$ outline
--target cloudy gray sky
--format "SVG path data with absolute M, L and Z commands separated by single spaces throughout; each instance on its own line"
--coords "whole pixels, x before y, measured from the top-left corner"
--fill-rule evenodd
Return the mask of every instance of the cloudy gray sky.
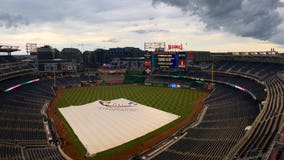
M 186 50 L 231 51 L 245 51 L 268 50 L 272 48 L 284 53 L 284 6 L 282 0 L 122 0 L 118 1 L 114 0 L 50 0 L 46 1 L 24 0 L 2 0 L 0 7 L 0 44 L 19 45 L 24 52 L 26 43 L 36 43 L 40 46 L 45 44 L 49 44 L 59 49 L 66 47 L 75 47 L 84 50 L 92 50 L 98 48 L 102 48 L 132 46 L 143 48 L 144 42 L 165 42 L 173 44 L 184 44 Z

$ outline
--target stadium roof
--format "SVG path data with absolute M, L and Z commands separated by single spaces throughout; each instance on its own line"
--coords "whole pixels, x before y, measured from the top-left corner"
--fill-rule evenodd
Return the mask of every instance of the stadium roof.
M 11 52 L 20 51 L 19 46 L 14 46 L 4 45 L 0 45 L 0 52 L 5 52 L 10 53 Z

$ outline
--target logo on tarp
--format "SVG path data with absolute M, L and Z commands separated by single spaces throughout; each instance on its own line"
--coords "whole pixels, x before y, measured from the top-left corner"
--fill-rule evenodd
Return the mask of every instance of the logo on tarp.
M 109 106 L 111 102 L 109 101 L 99 101 L 100 104 L 104 106 Z
M 131 101 L 127 103 L 111 103 L 111 101 L 99 101 L 100 104 L 106 107 L 120 108 L 129 107 L 133 107 L 139 104 L 136 103 Z

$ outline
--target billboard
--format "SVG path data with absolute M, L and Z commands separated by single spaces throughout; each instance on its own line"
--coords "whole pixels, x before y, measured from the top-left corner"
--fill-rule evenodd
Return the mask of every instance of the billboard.
M 193 60 L 194 58 L 195 53 L 193 52 L 188 52 L 187 55 L 188 59 Z
M 195 53 L 193 52 L 188 52 L 187 55 L 187 61 L 188 59 L 187 64 L 189 66 L 193 64 L 194 56 L 195 58 Z
M 183 50 L 183 45 L 182 44 L 178 45 L 174 44 L 175 45 L 171 44 L 168 44 L 168 50 Z
M 36 53 L 37 51 L 37 44 L 35 43 L 26 43 L 26 52 L 29 53 Z
M 179 55 L 176 54 L 172 55 L 173 59 L 173 63 L 172 68 L 176 69 L 177 67 L 178 69 L 178 56 Z
M 144 62 L 144 67 L 147 68 L 151 68 L 151 59 L 145 59 Z
M 184 59 L 179 59 L 178 62 L 178 68 L 186 68 L 186 60 Z
M 166 47 L 166 43 L 164 42 L 145 42 L 144 45 L 144 50 L 158 50 L 156 49 L 164 51 L 165 47 Z
M 169 88 L 181 88 L 181 85 L 179 84 L 174 83 L 170 83 L 169 86 Z
M 179 52 L 178 57 L 178 68 L 179 68 L 183 69 L 186 68 L 186 52 Z
M 154 69 L 157 65 L 156 61 L 157 55 L 153 54 L 152 57 L 151 62 L 152 60 L 152 66 Z
M 144 68 L 151 68 L 152 67 L 152 63 L 151 56 L 153 55 L 148 53 L 144 55 Z

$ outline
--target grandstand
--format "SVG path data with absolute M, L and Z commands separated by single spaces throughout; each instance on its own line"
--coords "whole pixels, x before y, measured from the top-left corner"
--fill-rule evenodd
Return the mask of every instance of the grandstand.
M 99 77 L 105 82 L 103 83 L 114 84 L 121 84 L 123 83 L 126 71 L 125 69 L 116 69 L 108 68 L 110 69 L 106 68 L 100 68 L 102 69 L 98 69 Z
M 221 159 L 226 156 L 231 149 L 240 139 L 246 133 L 245 128 L 251 124 L 254 120 L 257 114 L 258 114 L 257 103 L 240 91 L 228 87 L 223 85 L 217 85 L 216 88 L 206 100 L 204 100 L 204 104 L 207 109 L 202 121 L 197 126 L 188 128 L 187 134 L 180 139 L 177 143 L 168 148 L 156 157 L 152 159 L 158 160 L 171 159 Z
M 206 68 L 189 68 L 189 72 L 173 71 L 156 69 L 145 82 L 178 83 L 183 83 L 184 76 L 190 79 L 212 82 L 212 67 L 214 67 L 214 82 L 218 84 L 215 89 L 206 100 L 203 101 L 206 111 L 203 118 L 199 124 L 193 127 L 189 127 L 182 136 L 179 141 L 170 146 L 163 147 L 162 151 L 156 151 L 142 153 L 142 159 L 146 157 L 153 159 L 266 159 L 283 156 L 283 146 L 277 136 L 280 137 L 283 129 L 283 102 L 284 82 L 281 76 L 284 69 L 283 60 L 279 57 L 281 63 L 260 62 L 257 56 L 253 56 L 245 61 L 231 60 L 210 62 Z M 150 153 L 159 153 L 154 156 Z
M 1 82 L 1 98 L 0 102 L 1 104 L 0 113 L 1 117 L 0 124 L 1 122 L 0 135 L 0 146 L 1 144 L 0 155 L 1 159 L 43 159 L 47 158 L 56 160 L 63 159 L 57 147 L 58 142 L 55 131 L 52 128 L 52 124 L 46 115 L 44 111 L 48 105 L 50 100 L 53 98 L 54 94 L 51 88 L 52 81 L 48 80 L 43 80 L 39 82 L 23 86 L 11 91 L 4 93 L 2 89 L 19 83 L 25 82 L 28 80 L 35 79 L 34 75 L 27 75 L 23 76 L 20 76 L 16 78 L 7 80 Z
M 22 61 L 20 61 L 16 58 L 13 56 L 9 55 L 7 56 L 0 56 L 0 81 L 3 80 L 19 76 L 19 75 L 23 75 L 33 73 L 34 69 L 35 69 L 34 66 L 31 65 L 26 62 Z

